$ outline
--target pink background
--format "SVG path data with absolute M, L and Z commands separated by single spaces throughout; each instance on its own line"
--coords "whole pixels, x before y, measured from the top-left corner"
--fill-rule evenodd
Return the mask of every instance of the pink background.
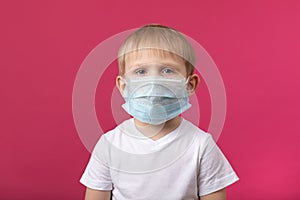
M 228 188 L 228 199 L 246 200 L 261 199 L 269 200 L 300 199 L 300 165 L 298 149 L 300 145 L 299 83 L 300 67 L 299 55 L 300 49 L 300 3 L 296 1 L 255 0 L 251 1 L 228 0 L 192 1 L 103 1 L 32 1 L 8 1 L 0 3 L 1 36 L 0 40 L 1 50 L 0 54 L 1 70 L 0 76 L 1 114 L 0 120 L 1 124 L 0 148 L 1 154 L 0 175 L 0 199 L 8 200 L 27 199 L 83 199 L 84 187 L 79 183 L 79 179 L 86 165 L 90 155 L 81 142 L 75 128 L 72 113 L 72 90 L 76 74 L 83 60 L 92 49 L 102 41 L 117 33 L 149 23 L 160 23 L 174 27 L 198 41 L 208 52 L 217 64 L 225 84 L 227 96 L 227 115 L 224 128 L 218 143 L 240 177 L 240 181 Z M 97 114 L 100 123 L 106 131 L 114 127 L 109 107 L 104 105 L 109 100 L 117 71 L 115 62 L 106 72 L 99 85 L 96 97 Z M 210 116 L 204 117 L 208 110 L 204 83 L 197 94 L 204 94 L 202 104 L 200 128 L 206 129 Z

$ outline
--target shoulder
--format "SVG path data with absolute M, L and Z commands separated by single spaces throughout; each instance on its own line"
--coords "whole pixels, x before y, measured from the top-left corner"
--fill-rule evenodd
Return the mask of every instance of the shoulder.
M 95 153 L 99 151 L 100 149 L 101 151 L 105 148 L 104 147 L 106 148 L 112 144 L 112 143 L 117 144 L 121 142 L 122 133 L 124 133 L 123 129 L 130 129 L 131 121 L 131 119 L 129 119 L 124 121 L 113 129 L 107 132 L 100 136 L 100 137 L 96 143 L 96 144 L 93 151 Z
M 103 134 L 99 140 L 104 139 L 110 141 L 115 141 L 120 139 L 120 138 L 123 134 L 128 132 L 128 130 L 131 130 L 133 125 L 133 121 L 132 118 L 124 121 L 118 125 L 113 129 Z
M 203 153 L 203 152 L 208 150 L 215 146 L 216 146 L 216 144 L 211 134 L 203 130 L 196 126 L 192 123 L 187 120 L 183 119 L 183 125 L 181 131 L 183 134 L 187 134 L 191 136 L 188 136 L 193 139 L 194 147 L 198 149 L 198 151 Z
M 196 140 L 203 143 L 208 142 L 206 141 L 212 138 L 212 137 L 210 133 L 206 132 L 195 125 L 189 121 L 185 119 L 183 119 L 182 124 L 183 122 L 181 130 L 184 133 L 189 133 L 194 136 Z

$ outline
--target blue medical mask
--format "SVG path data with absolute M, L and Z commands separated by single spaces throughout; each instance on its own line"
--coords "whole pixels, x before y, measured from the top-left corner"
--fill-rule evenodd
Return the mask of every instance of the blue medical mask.
M 185 111 L 192 106 L 189 104 L 188 99 L 187 87 L 186 85 L 188 80 L 184 78 L 177 79 L 173 79 L 161 77 L 151 76 L 141 78 L 130 78 L 125 80 L 126 85 L 124 91 L 122 95 L 126 102 L 122 106 L 126 111 L 130 115 L 145 123 L 156 125 L 161 124 L 177 116 Z

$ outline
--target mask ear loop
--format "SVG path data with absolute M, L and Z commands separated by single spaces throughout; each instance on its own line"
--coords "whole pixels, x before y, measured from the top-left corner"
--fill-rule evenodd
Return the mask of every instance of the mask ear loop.
M 187 92 L 188 94 L 191 90 L 190 88 L 189 90 L 189 85 L 188 85 L 190 77 L 190 74 L 187 78 L 185 83 Z
M 123 78 L 122 76 L 122 81 L 126 86 L 128 82 L 126 78 L 125 77 Z
M 189 81 L 190 75 L 186 78 L 185 86 L 186 85 L 187 85 Z

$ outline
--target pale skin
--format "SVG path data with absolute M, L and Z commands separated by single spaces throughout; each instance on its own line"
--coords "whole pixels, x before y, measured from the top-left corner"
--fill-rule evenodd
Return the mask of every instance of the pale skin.
M 171 76 L 169 68 L 159 67 L 160 65 L 150 66 L 145 66 L 145 64 L 150 63 L 156 63 L 162 64 L 161 66 L 172 66 L 172 70 L 173 69 L 182 76 L 188 79 L 187 87 L 189 96 L 193 95 L 195 92 L 200 80 L 199 76 L 197 74 L 193 74 L 188 76 L 186 69 L 185 64 L 182 59 L 176 59 L 170 56 L 164 56 L 163 58 L 156 56 L 152 56 L 148 54 L 144 56 L 139 56 L 138 59 L 134 58 L 131 59 L 130 54 L 126 60 L 125 71 L 125 75 L 121 75 L 117 76 L 116 81 L 116 85 L 120 92 L 122 94 L 126 85 L 124 79 L 127 75 L 127 78 L 131 76 Z M 150 133 L 156 132 L 156 134 L 148 137 L 154 140 L 158 140 L 177 128 L 180 124 L 182 119 L 179 115 L 161 125 L 152 125 L 142 122 L 137 119 L 134 119 L 137 128 L 146 136 Z M 111 191 L 97 190 L 86 188 L 85 200 L 111 200 Z M 225 188 L 210 194 L 203 196 L 199 197 L 199 199 L 204 200 L 226 200 L 226 190 Z M 143 66 L 142 69 L 138 67 Z

